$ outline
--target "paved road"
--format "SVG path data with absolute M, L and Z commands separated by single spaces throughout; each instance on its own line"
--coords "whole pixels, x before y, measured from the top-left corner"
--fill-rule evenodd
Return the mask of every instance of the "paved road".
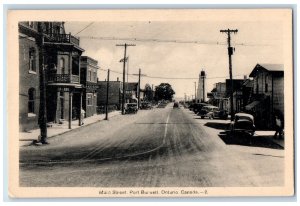
M 166 108 L 158 108 L 151 110 L 141 110 L 135 115 L 118 116 L 109 120 L 90 125 L 54 138 L 49 139 L 50 145 L 37 147 L 37 146 L 22 147 L 20 151 L 20 186 L 56 186 L 121 187 L 200 187 L 241 186 L 283 186 L 284 162 L 283 150 L 226 145 L 219 137 L 217 130 L 205 126 L 205 122 L 210 121 L 197 119 L 191 112 L 183 108 L 173 109 L 170 103 Z

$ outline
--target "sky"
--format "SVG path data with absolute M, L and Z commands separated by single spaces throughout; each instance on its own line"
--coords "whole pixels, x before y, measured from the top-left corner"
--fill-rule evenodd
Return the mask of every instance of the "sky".
M 129 74 L 138 74 L 139 67 L 144 75 L 141 79 L 141 89 L 147 83 L 156 86 L 163 82 L 170 83 L 175 92 L 175 98 L 181 98 L 185 95 L 190 96 L 194 94 L 194 82 L 198 82 L 199 75 L 201 70 L 205 71 L 207 76 L 206 87 L 208 92 L 212 90 L 215 83 L 225 81 L 229 76 L 227 46 L 227 35 L 224 33 L 220 33 L 220 29 L 238 29 L 238 33 L 230 35 L 232 39 L 231 44 L 235 48 L 235 52 L 232 57 L 233 71 L 233 77 L 236 79 L 244 78 L 244 74 L 248 76 L 257 63 L 262 63 L 283 64 L 283 45 L 282 26 L 281 22 L 269 20 L 259 21 L 249 21 L 245 22 L 237 21 L 152 21 L 148 21 L 122 21 L 118 22 L 114 21 L 78 22 L 65 22 L 65 28 L 67 33 L 71 32 L 75 36 L 80 37 L 80 45 L 85 51 L 83 55 L 96 59 L 101 69 L 110 69 L 121 73 L 123 69 L 123 64 L 119 62 L 124 56 L 124 47 L 116 46 L 116 44 L 135 44 L 136 46 L 128 47 L 127 52 L 129 59 L 127 66 Z M 99 81 L 107 78 L 107 72 L 99 69 L 98 74 Z M 110 80 L 117 80 L 118 76 L 122 81 L 122 74 L 111 72 L 110 76 Z M 137 82 L 138 77 L 133 75 L 128 75 L 128 82 Z M 186 79 L 166 79 L 168 78 L 188 78 Z

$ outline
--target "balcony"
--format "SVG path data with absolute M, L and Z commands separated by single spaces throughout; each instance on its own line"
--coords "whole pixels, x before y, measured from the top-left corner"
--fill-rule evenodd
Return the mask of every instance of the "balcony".
M 47 80 L 48 84 L 51 83 L 78 83 L 79 85 L 79 77 L 78 75 L 62 74 L 50 74 L 47 76 Z
M 77 38 L 73 36 L 70 34 L 48 34 L 47 38 L 45 38 L 45 42 L 58 43 L 69 43 L 79 46 L 79 38 Z

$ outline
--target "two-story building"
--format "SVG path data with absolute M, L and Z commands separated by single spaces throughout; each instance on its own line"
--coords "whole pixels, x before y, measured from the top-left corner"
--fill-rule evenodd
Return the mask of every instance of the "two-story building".
M 257 64 L 249 76 L 253 78 L 253 92 L 250 97 L 251 103 L 246 106 L 246 110 L 253 114 L 255 116 L 257 128 L 269 128 L 273 127 L 274 123 L 274 115 L 276 114 L 282 117 L 284 116 L 284 68 L 282 64 Z
M 84 50 L 79 45 L 79 39 L 71 35 L 65 33 L 64 22 L 19 22 L 19 40 L 20 80 L 20 131 L 29 130 L 38 127 L 39 105 L 40 107 L 40 85 L 46 85 L 46 110 L 47 122 L 60 122 L 65 119 L 69 119 L 69 128 L 71 128 L 72 115 L 79 115 L 72 113 L 73 108 L 80 108 L 82 103 L 82 86 L 80 83 L 80 56 Z M 45 78 L 41 78 L 44 74 Z
M 39 57 L 40 51 L 40 36 L 38 32 L 38 22 L 20 22 L 19 25 L 19 82 L 20 80 L 19 89 L 19 130 L 22 131 L 30 130 L 34 128 L 38 127 L 38 120 L 40 100 L 40 73 L 39 69 L 40 65 L 40 61 Z
M 94 116 L 97 112 L 97 90 L 98 86 L 97 81 L 98 81 L 97 76 L 97 70 L 99 69 L 98 62 L 90 57 L 84 56 L 81 57 L 80 72 L 80 82 L 83 86 L 84 90 L 83 95 L 83 102 L 82 106 L 86 113 L 85 112 L 86 117 Z

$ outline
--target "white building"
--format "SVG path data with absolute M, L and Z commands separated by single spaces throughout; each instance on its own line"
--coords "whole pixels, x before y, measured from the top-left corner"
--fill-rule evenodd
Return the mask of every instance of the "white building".
M 206 100 L 206 75 L 205 71 L 202 70 L 199 75 L 198 86 L 197 92 L 197 96 L 196 98 L 197 102 L 205 102 Z

